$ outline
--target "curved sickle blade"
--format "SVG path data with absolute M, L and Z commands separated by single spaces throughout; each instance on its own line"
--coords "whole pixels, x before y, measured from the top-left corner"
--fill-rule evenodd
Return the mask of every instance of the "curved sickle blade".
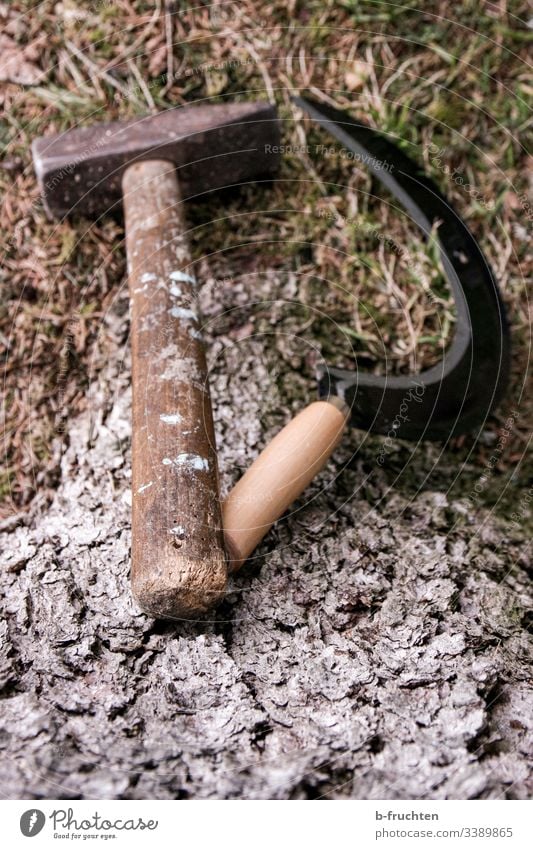
M 504 308 L 493 273 L 479 246 L 465 224 L 430 179 L 391 141 L 343 112 L 305 97 L 296 97 L 293 101 L 362 161 L 401 204 L 428 239 L 436 223 L 441 260 L 456 303 L 457 317 L 455 338 L 438 365 L 416 375 L 387 377 L 323 366 L 319 372 L 319 398 L 339 395 L 351 407 L 351 423 L 358 428 L 383 434 L 389 433 L 404 404 L 408 404 L 407 418 L 402 420 L 398 436 L 414 440 L 425 439 L 442 440 L 483 425 L 491 410 L 504 393 L 508 380 L 510 352 L 510 337 Z

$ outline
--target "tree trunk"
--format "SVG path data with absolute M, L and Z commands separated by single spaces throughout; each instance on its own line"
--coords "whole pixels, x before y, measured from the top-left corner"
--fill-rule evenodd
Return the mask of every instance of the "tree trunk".
M 4 617 L 1 660 L 1 791 L 5 798 L 162 798 L 521 798 L 528 795 L 526 737 L 533 713 L 525 678 L 527 587 L 522 545 L 525 532 L 499 520 L 494 512 L 446 494 L 457 472 L 451 452 L 422 486 L 441 448 L 421 445 L 408 462 L 409 474 L 397 475 L 412 449 L 398 444 L 382 469 L 375 462 L 381 440 L 351 431 L 306 496 L 269 534 L 254 558 L 234 580 L 225 601 L 210 619 L 196 624 L 156 622 L 139 611 L 130 593 L 130 382 L 126 320 L 118 307 L 101 328 L 100 355 L 108 364 L 92 384 L 89 411 L 70 423 L 60 482 L 52 504 L 3 522 Z M 299 349 L 283 350 L 280 337 L 232 333 L 223 327 L 209 353 L 222 485 L 226 492 L 279 427 L 312 398 L 312 389 L 293 366 Z M 202 312 L 215 320 L 217 306 L 207 287 Z

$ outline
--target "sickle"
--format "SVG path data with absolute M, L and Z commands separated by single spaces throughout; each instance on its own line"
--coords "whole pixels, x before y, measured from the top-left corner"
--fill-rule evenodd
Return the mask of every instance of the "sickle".
M 451 436 L 480 428 L 503 393 L 508 381 L 510 353 L 509 332 L 504 308 L 493 272 L 469 229 L 431 180 L 402 151 L 387 138 L 341 111 L 304 97 L 296 97 L 293 101 L 366 165 L 399 202 L 429 240 L 435 227 L 440 258 L 455 301 L 457 317 L 454 339 L 438 364 L 413 376 L 378 376 L 358 371 L 321 366 L 317 376 L 319 399 L 296 416 L 271 442 L 233 489 L 222 508 L 226 545 L 234 570 L 239 568 L 272 525 L 324 465 L 341 438 L 347 422 L 360 429 L 388 435 L 402 421 L 398 436 L 409 439 L 447 440 Z M 397 418 L 408 403 L 408 415 Z
M 406 393 L 418 391 L 419 404 L 414 404 L 408 421 L 402 427 L 402 437 L 410 439 L 444 440 L 482 425 L 493 407 L 502 396 L 508 381 L 510 349 L 509 334 L 504 308 L 493 273 L 479 246 L 465 224 L 436 186 L 399 148 L 382 135 L 356 121 L 345 113 L 299 96 L 293 101 L 362 161 L 400 203 L 428 240 L 437 223 L 437 240 L 442 264 L 453 294 L 457 312 L 455 338 L 439 364 L 414 376 L 381 376 L 321 366 L 319 376 L 319 397 L 339 396 L 345 400 L 351 411 L 350 422 L 355 427 L 383 434 L 388 432 Z

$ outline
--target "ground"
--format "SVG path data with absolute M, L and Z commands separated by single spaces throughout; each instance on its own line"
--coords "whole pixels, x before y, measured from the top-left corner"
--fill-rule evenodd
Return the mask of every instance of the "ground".
M 379 3 L 232 3 L 186 9 L 124 0 L 78 3 L 0 3 L 3 31 L 0 95 L 3 99 L 2 309 L 0 320 L 5 395 L 2 536 L 1 770 L 1 793 L 14 798 L 529 798 L 532 696 L 528 688 L 531 465 L 526 462 L 532 411 L 525 391 L 530 349 L 527 248 L 531 213 L 525 146 L 531 85 L 524 62 L 530 36 L 524 4 L 431 4 L 423 9 Z M 316 357 L 344 364 L 355 351 L 360 368 L 404 373 L 435 361 L 453 333 L 454 311 L 433 244 L 426 245 L 366 172 L 336 155 L 301 154 L 302 145 L 330 142 L 291 105 L 290 95 L 305 88 L 389 133 L 428 170 L 472 227 L 497 275 L 513 329 L 513 363 L 508 393 L 482 433 L 439 444 L 393 443 L 382 467 L 376 461 L 384 440 L 352 430 L 320 478 L 266 539 L 209 622 L 158 623 L 139 612 L 129 593 L 130 469 L 130 376 L 128 307 L 122 222 L 105 214 L 98 222 L 50 222 L 40 204 L 30 153 L 32 137 L 90 121 L 129 116 L 191 102 L 262 97 L 277 101 L 283 119 L 285 152 L 280 179 L 270 187 L 251 187 L 189 208 L 189 218 L 208 349 L 222 488 L 226 492 L 283 423 L 312 397 Z

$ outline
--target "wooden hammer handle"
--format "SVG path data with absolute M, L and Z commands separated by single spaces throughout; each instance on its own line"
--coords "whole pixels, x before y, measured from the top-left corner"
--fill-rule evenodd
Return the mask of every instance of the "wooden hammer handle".
M 188 618 L 202 613 L 219 600 L 225 591 L 227 573 L 221 523 L 216 452 L 206 363 L 190 255 L 186 239 L 181 200 L 174 165 L 156 160 L 132 164 L 123 175 L 123 188 L 131 311 L 133 407 L 132 469 L 132 589 L 140 605 L 147 613 L 164 618 Z
M 301 493 L 326 463 L 341 438 L 345 428 L 348 412 L 343 402 L 336 398 L 332 402 L 322 401 L 314 402 L 298 414 L 269 444 L 231 491 L 223 506 L 223 519 L 225 540 L 232 571 L 236 571 L 252 552 L 272 525 Z

